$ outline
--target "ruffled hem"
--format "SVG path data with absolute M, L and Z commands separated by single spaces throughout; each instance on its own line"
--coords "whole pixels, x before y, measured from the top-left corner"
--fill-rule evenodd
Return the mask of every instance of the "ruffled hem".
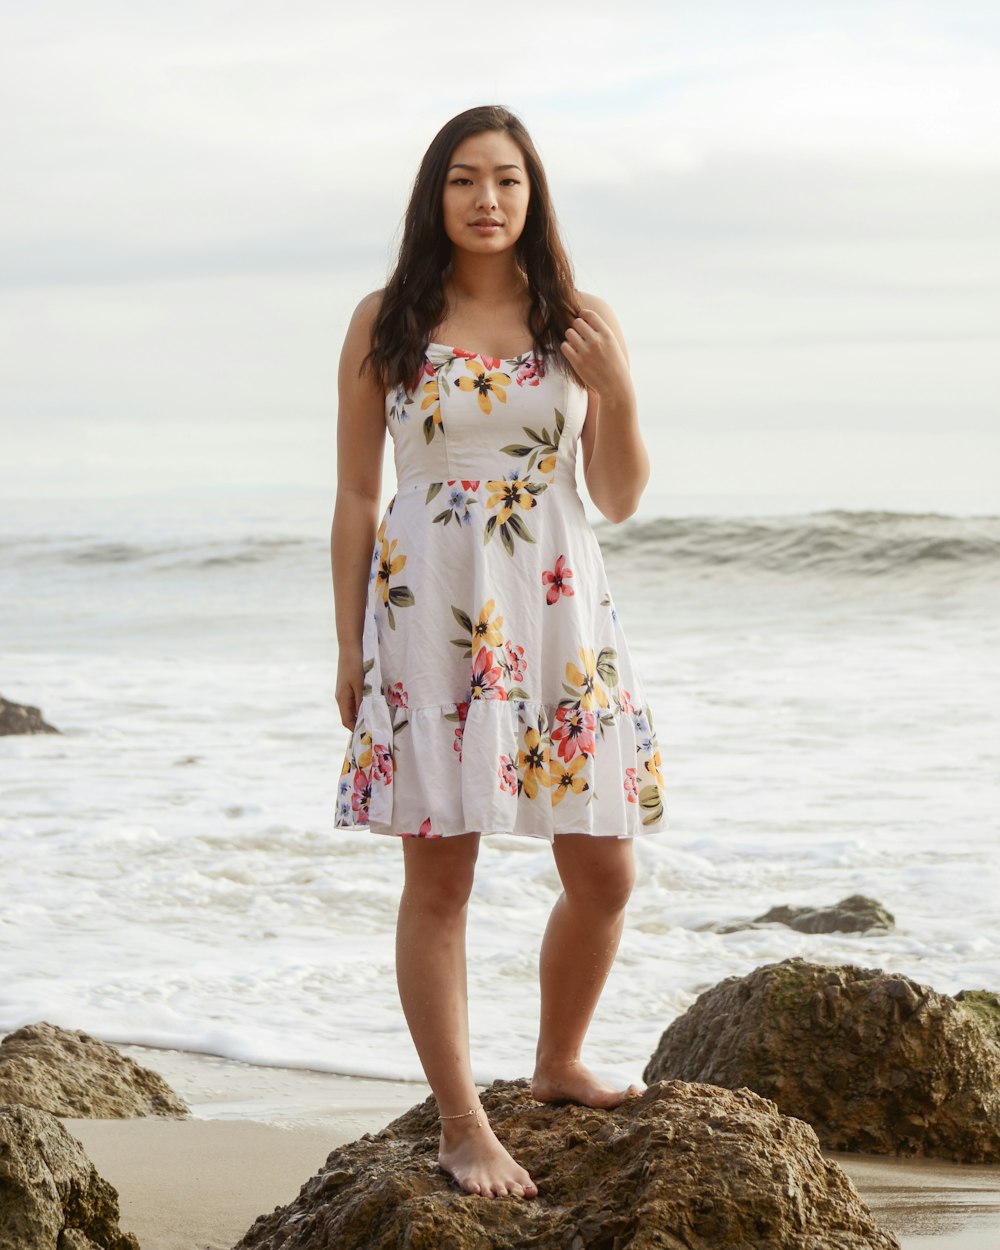
M 529 700 L 484 699 L 409 708 L 391 702 L 378 692 L 364 695 L 342 768 L 334 825 L 399 836 L 444 837 L 474 832 L 523 835 L 550 840 L 562 832 L 626 838 L 667 829 L 658 741 L 644 709 L 584 708 Z

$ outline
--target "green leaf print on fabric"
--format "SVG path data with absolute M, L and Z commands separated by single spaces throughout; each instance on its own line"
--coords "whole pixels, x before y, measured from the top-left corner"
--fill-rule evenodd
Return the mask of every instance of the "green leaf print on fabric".
M 654 783 L 641 788 L 639 792 L 639 805 L 645 814 L 642 818 L 642 823 L 646 825 L 653 824 L 663 816 L 663 805 L 660 791 Z
M 617 651 L 610 647 L 603 647 L 597 658 L 596 665 L 597 672 L 606 687 L 613 687 L 619 684 L 617 664 Z
M 548 428 L 544 426 L 540 434 L 529 427 L 522 427 L 523 431 L 532 442 L 528 445 L 516 444 L 509 444 L 501 448 L 504 453 L 514 457 L 522 458 L 527 457 L 526 472 L 530 472 L 536 464 L 540 473 L 551 473 L 555 469 L 560 439 L 565 425 L 564 415 L 555 408 L 555 433 L 550 436 Z
M 463 648 L 463 658 L 471 658 L 472 654 L 473 628 L 471 617 L 464 611 L 455 605 L 451 605 L 451 611 L 467 636 L 463 638 L 450 640 L 453 645 Z

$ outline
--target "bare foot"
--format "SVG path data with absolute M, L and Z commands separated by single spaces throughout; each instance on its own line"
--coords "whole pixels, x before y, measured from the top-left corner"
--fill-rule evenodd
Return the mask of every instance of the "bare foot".
M 598 1108 L 609 1109 L 616 1107 L 628 1098 L 638 1096 L 642 1091 L 633 1083 L 623 1090 L 615 1088 L 599 1078 L 578 1060 L 559 1065 L 537 1065 L 532 1081 L 532 1096 L 539 1102 L 572 1102 Z
M 496 1137 L 484 1112 L 480 1110 L 477 1117 L 453 1121 L 442 1127 L 438 1159 L 440 1167 L 452 1176 L 466 1192 L 486 1197 L 514 1196 L 531 1198 L 537 1195 L 537 1188 L 527 1171 L 516 1162 Z

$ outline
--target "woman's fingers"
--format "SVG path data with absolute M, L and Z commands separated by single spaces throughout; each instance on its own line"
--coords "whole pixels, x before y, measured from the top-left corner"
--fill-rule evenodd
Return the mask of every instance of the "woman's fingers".
M 359 700 L 357 692 L 353 685 L 348 685 L 348 690 L 334 694 L 340 711 L 342 726 L 353 731 L 356 723 Z

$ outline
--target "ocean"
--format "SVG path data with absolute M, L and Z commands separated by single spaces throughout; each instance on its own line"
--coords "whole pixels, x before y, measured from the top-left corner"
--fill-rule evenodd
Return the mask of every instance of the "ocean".
M 422 1078 L 397 999 L 392 952 L 402 864 L 397 840 L 333 828 L 337 783 L 347 737 L 334 702 L 336 655 L 328 549 L 329 501 L 307 496 L 13 503 L 0 527 L 0 694 L 39 706 L 61 735 L 0 738 L 0 1033 L 42 1019 L 102 1037 L 271 1064 L 380 1077 Z M 639 516 L 618 527 L 596 523 L 619 616 L 647 693 L 663 755 L 670 829 L 636 842 L 638 876 L 620 952 L 590 1032 L 584 1059 L 613 1079 L 637 1080 L 664 1027 L 716 981 L 789 956 L 896 970 L 945 992 L 1000 987 L 1000 633 L 1000 517 L 826 510 L 790 515 Z M 531 1074 L 538 1015 L 536 961 L 546 916 L 560 889 L 548 845 L 528 838 L 484 837 L 468 926 L 473 1071 L 480 1082 Z M 897 919 L 891 933 L 807 935 L 779 926 L 717 931 L 781 903 L 822 905 L 859 892 L 877 897 Z

